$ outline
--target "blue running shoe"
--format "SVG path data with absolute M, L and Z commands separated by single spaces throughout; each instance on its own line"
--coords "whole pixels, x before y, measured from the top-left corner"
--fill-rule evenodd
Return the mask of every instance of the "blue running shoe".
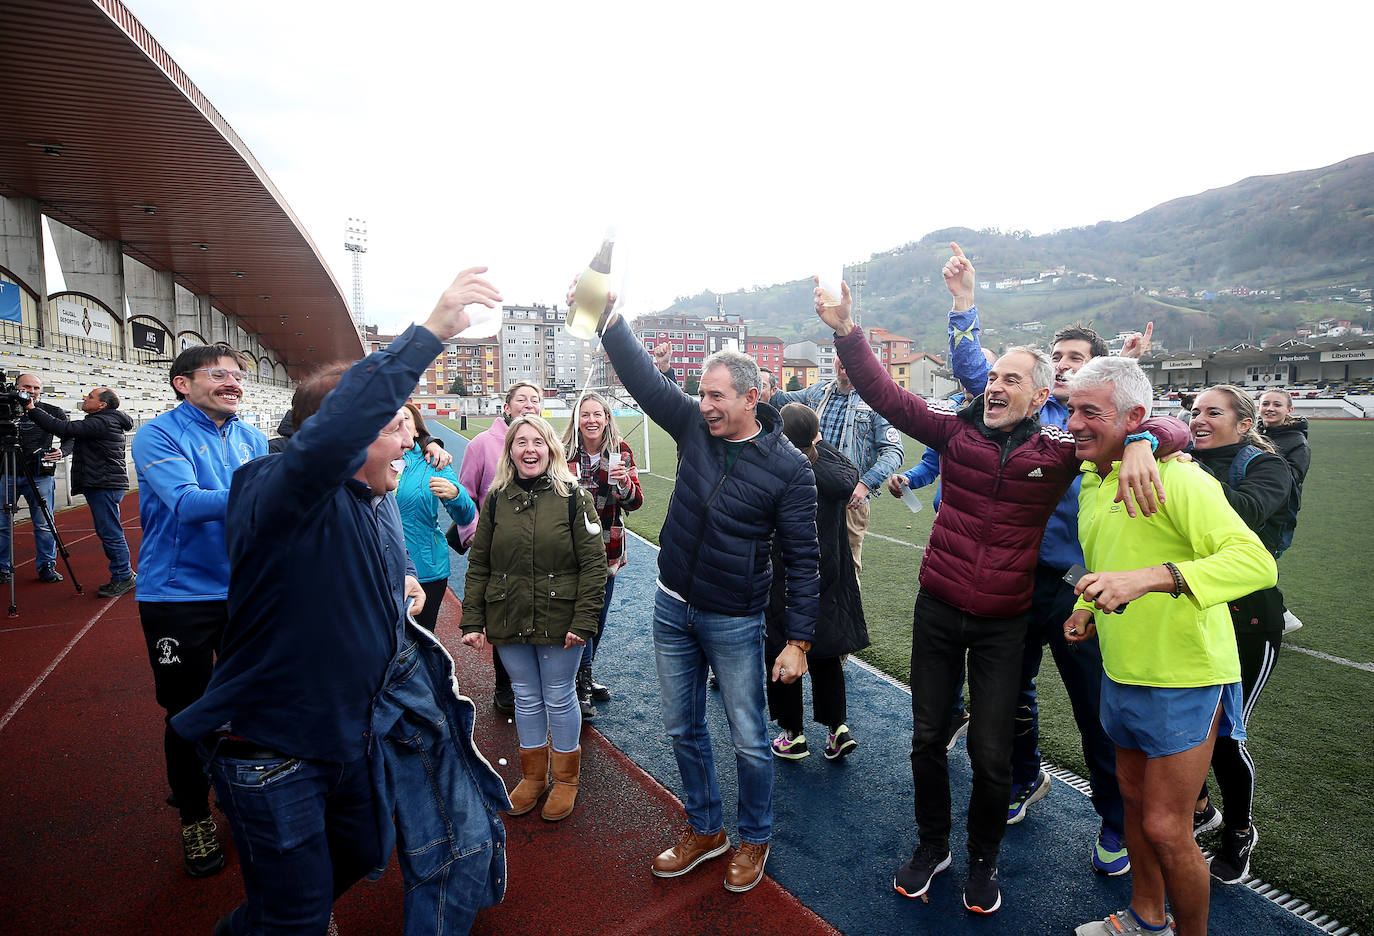
M 1007 825 L 1017 824 L 1024 819 L 1029 806 L 1045 796 L 1050 792 L 1051 779 L 1047 772 L 1042 769 L 1032 783 L 1024 785 L 1014 785 L 1012 791 L 1012 798 L 1007 817 Z
M 1096 873 L 1108 876 L 1120 876 L 1129 872 L 1131 866 L 1128 852 L 1122 834 L 1104 824 L 1101 826 L 1092 857 L 1092 865 Z

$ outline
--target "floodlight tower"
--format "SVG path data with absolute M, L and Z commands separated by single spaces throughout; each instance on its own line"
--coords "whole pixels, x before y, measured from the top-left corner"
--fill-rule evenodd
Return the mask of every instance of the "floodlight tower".
M 350 252 L 352 263 L 352 314 L 359 334 L 364 333 L 364 303 L 361 266 L 362 256 L 367 250 L 367 238 L 366 223 L 364 219 L 349 218 L 346 227 L 345 249 Z
M 861 325 L 863 312 L 862 299 L 863 289 L 866 283 L 867 263 L 859 263 L 848 266 L 846 280 L 850 286 L 853 300 L 852 307 L 852 318 L 856 325 Z

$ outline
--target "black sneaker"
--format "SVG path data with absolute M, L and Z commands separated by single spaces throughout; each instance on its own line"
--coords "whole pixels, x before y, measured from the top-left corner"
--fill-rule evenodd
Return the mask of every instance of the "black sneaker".
M 225 864 L 224 855 L 216 836 L 217 826 L 213 819 L 208 817 L 199 821 L 182 825 L 184 865 L 188 874 L 195 878 L 203 878 L 215 874 L 222 870 Z
M 513 716 L 515 710 L 513 689 L 508 687 L 504 689 L 498 688 L 494 691 L 493 698 L 493 707 L 501 714 L 509 716 Z
M 592 680 L 591 685 L 591 698 L 593 702 L 605 702 L 611 700 L 611 692 L 608 687 Z
M 38 581 L 45 583 L 55 583 L 62 582 L 64 578 L 53 566 L 42 567 L 38 571 Z
M 136 575 L 130 575 L 130 577 L 102 585 L 97 590 L 97 596 L 103 598 L 118 597 L 134 589 L 136 582 Z
M 575 690 L 579 705 L 582 721 L 592 721 L 597 715 L 597 711 L 591 700 L 591 668 L 582 666 L 577 672 L 575 680 Z
M 894 878 L 894 890 L 905 897 L 916 898 L 923 896 L 928 890 L 934 875 L 950 867 L 952 858 L 948 848 L 941 851 L 929 846 L 922 844 L 916 850 L 911 860 L 899 868 Z
M 1220 811 L 1209 801 L 1202 811 L 1193 811 L 1193 834 L 1195 839 L 1204 833 L 1220 826 L 1223 820 Z
M 969 876 L 964 889 L 963 898 L 964 906 L 971 912 L 989 914 L 997 911 L 1001 905 L 1001 896 L 996 865 L 984 858 L 973 858 L 970 863 Z
M 1251 824 L 1246 830 L 1224 829 L 1221 836 L 1221 845 L 1209 863 L 1211 875 L 1223 884 L 1238 884 L 1248 874 L 1251 856 L 1258 839 L 1257 829 Z

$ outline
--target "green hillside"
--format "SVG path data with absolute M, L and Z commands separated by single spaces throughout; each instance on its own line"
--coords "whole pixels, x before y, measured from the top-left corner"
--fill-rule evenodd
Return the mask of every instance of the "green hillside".
M 1320 169 L 1247 179 L 1233 185 L 1170 201 L 1123 222 L 1110 222 L 1038 236 L 993 230 L 945 229 L 866 260 L 862 273 L 848 272 L 851 283 L 862 278 L 863 322 L 914 338 L 920 349 L 939 352 L 944 346 L 948 295 L 938 274 L 954 239 L 975 261 L 980 283 L 979 303 L 990 346 L 1022 342 L 1072 321 L 1090 321 L 1107 336 L 1154 321 L 1156 344 L 1170 349 L 1221 347 L 1290 335 L 1296 326 L 1328 317 L 1346 319 L 1374 330 L 1374 318 L 1358 291 L 1374 287 L 1374 153 Z M 811 283 L 799 281 L 723 295 L 725 310 L 745 316 L 755 334 L 775 334 L 789 341 L 821 332 L 808 313 Z M 714 314 L 717 294 L 705 293 L 679 300 L 668 311 Z M 1010 289 L 980 288 L 1007 279 L 1038 281 Z M 1040 321 L 1041 330 L 1013 331 L 1011 325 Z M 1228 295 L 1240 286 L 1250 295 Z M 1217 295 L 1198 299 L 1203 290 Z

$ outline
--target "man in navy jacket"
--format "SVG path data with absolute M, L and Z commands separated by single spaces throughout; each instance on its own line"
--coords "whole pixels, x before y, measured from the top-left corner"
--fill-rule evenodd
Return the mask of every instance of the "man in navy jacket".
M 659 574 L 654 613 L 654 642 L 664 720 L 683 779 L 683 799 L 690 825 L 677 844 L 654 859 L 652 872 L 659 877 L 677 877 L 730 850 L 705 717 L 707 668 L 717 676 L 734 740 L 739 782 L 739 847 L 726 873 L 725 888 L 735 892 L 748 891 L 762 878 L 771 840 L 773 761 L 765 707 L 764 618 L 771 586 L 770 542 L 776 537 L 783 554 L 786 580 L 784 626 L 788 640 L 770 676 L 791 683 L 803 675 L 818 612 L 819 588 L 815 482 L 809 463 L 783 436 L 777 410 L 759 400 L 762 379 L 757 364 L 745 355 L 722 351 L 705 360 L 696 402 L 656 368 L 653 358 L 609 306 L 602 322 L 604 347 L 623 383 L 646 413 L 676 440 L 679 456 L 675 488 L 660 537 Z
M 374 719 L 401 695 L 416 695 L 428 710 L 417 725 L 447 725 L 431 690 L 406 690 L 424 652 L 405 630 L 406 600 L 417 612 L 425 599 L 406 551 L 394 491 L 405 451 L 413 445 L 399 410 L 447 339 L 468 326 L 467 303 L 498 304 L 501 298 L 475 267 L 458 275 L 423 326 L 413 326 L 389 346 L 346 369 L 330 367 L 299 386 L 293 400 L 294 434 L 284 452 L 258 460 L 235 473 L 225 519 L 230 566 L 229 611 L 220 657 L 204 695 L 172 720 L 179 735 L 198 744 L 238 845 L 247 901 L 222 920 L 216 933 L 324 932 L 335 897 L 386 860 L 391 816 L 400 821 L 438 794 L 415 777 L 429 767 L 428 751 L 411 752 L 402 770 L 385 758 L 394 745 Z M 465 798 L 439 802 L 452 808 L 442 833 L 461 838 L 450 859 L 480 853 L 501 868 L 492 885 L 504 887 L 504 854 L 492 854 L 501 821 L 472 798 L 475 767 L 457 768 Z M 410 880 L 411 859 L 431 846 L 432 825 L 421 835 L 405 838 L 402 869 L 407 878 L 407 933 L 424 932 L 424 913 L 410 913 L 416 885 L 444 879 L 441 857 L 423 881 Z M 488 902 L 467 893 L 471 878 L 455 873 L 442 899 L 461 900 L 471 913 Z M 445 932 L 465 932 L 471 920 L 444 915 Z M 509 806 L 498 781 L 498 804 Z

